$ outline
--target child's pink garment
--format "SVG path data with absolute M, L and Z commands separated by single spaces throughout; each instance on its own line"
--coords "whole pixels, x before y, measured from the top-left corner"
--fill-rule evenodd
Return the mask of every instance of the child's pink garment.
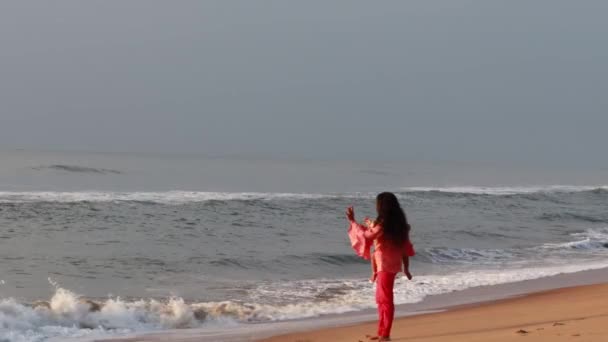
M 365 232 L 366 228 L 355 222 L 351 222 L 348 230 L 349 240 L 350 238 L 352 248 L 354 249 L 357 255 L 367 260 L 371 259 L 370 258 L 370 251 L 373 240 L 365 239 Z
M 415 251 L 413 245 L 409 240 L 404 247 L 399 248 L 389 241 L 385 241 L 382 232 L 382 228 L 378 225 L 368 228 L 356 222 L 351 222 L 348 232 L 351 244 L 357 255 L 367 260 L 370 260 L 370 249 L 374 240 L 376 241 L 374 255 L 378 267 L 377 271 L 384 271 L 394 273 L 399 273 L 402 269 L 402 260 L 403 256 L 415 256 Z

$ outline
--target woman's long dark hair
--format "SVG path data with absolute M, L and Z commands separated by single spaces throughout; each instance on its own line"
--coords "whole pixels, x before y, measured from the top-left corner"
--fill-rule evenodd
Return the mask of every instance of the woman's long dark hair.
M 383 192 L 378 195 L 376 200 L 378 216 L 375 223 L 381 224 L 383 228 L 385 237 L 394 243 L 400 245 L 408 241 L 411 227 L 408 223 L 407 218 L 397 198 L 393 193 L 387 192 Z

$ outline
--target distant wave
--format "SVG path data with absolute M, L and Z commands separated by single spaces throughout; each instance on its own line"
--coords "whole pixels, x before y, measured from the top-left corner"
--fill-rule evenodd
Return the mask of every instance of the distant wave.
M 345 254 L 319 253 L 313 253 L 306 255 L 285 255 L 270 261 L 264 261 L 253 258 L 222 258 L 206 261 L 211 265 L 235 269 L 247 269 L 258 270 L 267 267 L 294 267 L 294 265 L 309 266 L 341 266 L 363 264 L 367 264 L 370 262 L 359 257 L 353 253 Z
M 81 173 L 104 174 L 122 174 L 122 172 L 114 169 L 98 168 L 87 167 L 75 165 L 54 164 L 52 165 L 35 167 L 32 169 L 39 170 L 47 169 L 52 170 L 61 171 L 77 173 Z
M 406 192 L 433 192 L 448 193 L 463 194 L 486 195 L 513 195 L 522 194 L 545 193 L 569 193 L 593 191 L 604 191 L 608 190 L 608 185 L 590 186 L 551 185 L 553 186 L 531 186 L 525 187 L 521 186 L 511 187 L 493 187 L 471 186 L 447 187 L 410 187 L 402 188 L 401 191 Z
M 329 254 L 319 253 L 311 255 L 314 262 L 321 264 L 337 265 L 339 266 L 343 265 L 356 264 L 367 263 L 369 262 L 353 254 Z
M 321 194 L 287 193 L 264 193 L 248 192 L 240 193 L 218 192 L 201 192 L 179 191 L 155 192 L 122 192 L 100 191 L 70 192 L 50 192 L 0 192 L 0 203 L 21 203 L 44 202 L 60 202 L 64 203 L 83 202 L 118 202 L 122 201 L 145 202 L 165 204 L 180 204 L 194 202 L 246 200 L 301 200 L 340 197 L 339 195 Z
M 298 264 L 320 266 L 341 266 L 363 264 L 368 264 L 368 261 L 352 253 L 345 254 L 331 253 L 313 253 L 306 255 L 287 255 L 273 261 L 272 264 L 284 264 L 288 266 L 293 266 L 294 264 Z
M 530 260 L 541 260 L 546 257 L 560 257 L 569 252 L 580 253 L 587 255 L 608 255 L 608 228 L 604 229 L 590 229 L 584 232 L 571 234 L 572 241 L 556 243 L 545 243 L 530 247 L 509 248 L 505 249 L 461 248 L 439 246 L 418 249 L 414 262 L 430 263 L 437 265 L 469 265 L 493 267 L 498 265 L 509 264 L 515 261 Z M 270 261 L 265 261 L 252 258 L 222 258 L 208 261 L 210 264 L 227 268 L 256 270 L 271 265 L 276 268 L 281 266 L 294 267 L 312 266 L 325 267 L 338 267 L 370 263 L 352 253 L 343 254 L 333 253 L 312 253 L 304 255 L 285 255 Z
M 377 192 L 325 193 L 275 193 L 253 192 L 221 192 L 187 191 L 133 192 L 101 191 L 76 191 L 72 192 L 52 191 L 0 191 L 0 203 L 58 202 L 62 203 L 85 202 L 115 202 L 126 201 L 147 203 L 172 204 L 179 204 L 195 202 L 222 201 L 249 201 L 260 200 L 264 201 L 281 200 L 347 199 L 374 199 Z M 415 187 L 405 188 L 396 192 L 401 199 L 413 196 L 458 196 L 463 195 L 484 196 L 488 195 L 497 196 L 515 195 L 532 196 L 536 194 L 563 194 L 583 192 L 589 192 L 608 193 L 608 186 L 550 186 L 546 187 Z
M 593 254 L 603 256 L 608 254 L 608 227 L 600 229 L 589 229 L 583 232 L 570 234 L 571 241 L 552 243 L 545 243 L 537 246 L 529 247 L 506 249 L 453 248 L 447 247 L 432 247 L 419 250 L 415 260 L 437 264 L 455 264 L 486 265 L 488 266 L 511 262 L 523 258 L 528 259 L 532 258 L 541 259 L 547 257 L 563 257 L 565 253 L 583 253 L 587 255 Z
M 608 215 L 603 213 L 599 213 L 599 217 L 594 216 L 577 214 L 573 213 L 563 212 L 565 213 L 545 213 L 538 216 L 538 219 L 548 221 L 559 221 L 561 222 L 569 220 L 574 221 L 582 221 L 592 223 L 608 223 Z
M 514 255 L 512 251 L 497 249 L 484 249 L 462 248 L 432 247 L 434 248 L 429 248 L 419 253 L 422 258 L 426 258 L 431 262 L 437 264 L 451 264 L 455 263 L 462 264 L 470 264 L 474 263 L 479 264 L 491 264 L 505 262 L 512 260 Z

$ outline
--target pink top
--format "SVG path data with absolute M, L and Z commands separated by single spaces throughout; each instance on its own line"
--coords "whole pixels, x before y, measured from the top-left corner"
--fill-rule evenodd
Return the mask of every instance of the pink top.
M 377 266 L 377 271 L 382 271 L 394 273 L 398 273 L 402 271 L 402 267 L 403 257 L 408 256 L 415 256 L 415 251 L 411 242 L 407 241 L 404 246 L 397 246 L 383 237 L 383 233 L 382 226 L 376 225 L 368 228 L 356 222 L 351 222 L 348 232 L 352 247 L 358 255 L 366 259 L 370 259 L 370 249 L 373 241 L 375 244 L 375 250 L 374 255 Z
M 365 235 L 367 228 L 364 227 L 355 222 L 351 222 L 348 231 L 349 238 L 351 242 L 351 245 L 357 255 L 367 260 L 371 259 L 370 258 L 370 251 L 372 244 L 373 240 L 367 239 Z

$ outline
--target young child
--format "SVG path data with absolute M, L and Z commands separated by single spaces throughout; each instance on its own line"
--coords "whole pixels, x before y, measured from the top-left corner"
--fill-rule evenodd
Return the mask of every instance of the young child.
M 408 241 L 406 246 L 404 255 L 402 260 L 403 264 L 403 270 L 407 278 L 410 280 L 414 277 L 410 274 L 409 266 L 409 257 L 415 255 L 415 251 L 412 242 Z M 375 256 L 375 252 L 371 252 L 371 260 L 372 274 L 370 278 L 370 282 L 373 283 L 376 281 L 377 275 L 377 264 Z M 367 227 L 370 228 L 376 224 L 370 219 L 371 218 L 366 217 L 364 222 Z M 374 249 L 376 248 L 374 244 Z

